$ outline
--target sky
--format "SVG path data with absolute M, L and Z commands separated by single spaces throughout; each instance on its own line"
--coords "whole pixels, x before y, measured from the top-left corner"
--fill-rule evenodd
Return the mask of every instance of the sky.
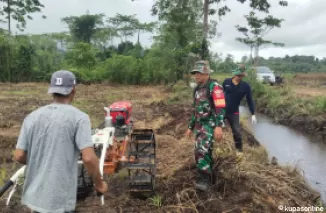
M 270 14 L 276 17 L 285 19 L 281 28 L 275 28 L 264 38 L 277 42 L 285 43 L 285 46 L 276 48 L 267 47 L 260 51 L 260 56 L 267 58 L 270 57 L 283 57 L 286 55 L 313 55 L 320 58 L 326 57 L 326 0 L 288 0 L 289 4 L 288 7 L 282 7 L 277 4 L 278 0 L 269 0 L 272 4 Z M 136 14 L 137 18 L 142 22 L 156 21 L 157 17 L 151 16 L 150 10 L 154 0 L 137 0 L 133 2 L 129 0 L 48 0 L 40 0 L 45 6 L 41 13 L 32 14 L 33 20 L 28 20 L 25 32 L 33 34 L 68 31 L 67 26 L 61 22 L 61 18 L 67 16 L 76 16 L 85 14 L 87 10 L 91 14 L 103 13 L 108 17 L 114 16 L 118 13 L 126 15 Z M 242 35 L 234 28 L 237 24 L 245 26 L 245 20 L 244 15 L 249 14 L 250 10 L 248 3 L 242 4 L 234 0 L 227 0 L 228 5 L 231 11 L 219 21 L 218 16 L 210 16 L 209 19 L 218 21 L 217 29 L 221 36 L 211 39 L 211 50 L 220 54 L 224 57 L 228 54 L 232 54 L 236 60 L 240 60 L 242 56 L 249 54 L 249 48 L 235 40 L 235 38 Z M 151 44 L 151 34 L 141 34 L 141 43 L 148 48 Z M 46 15 L 47 19 L 42 19 L 42 14 Z M 7 24 L 0 24 L 1 27 L 5 28 Z

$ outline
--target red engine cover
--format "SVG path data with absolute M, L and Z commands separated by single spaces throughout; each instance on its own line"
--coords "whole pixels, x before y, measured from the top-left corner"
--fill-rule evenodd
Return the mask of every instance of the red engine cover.
M 116 121 L 116 116 L 119 115 L 123 115 L 125 119 L 127 125 L 128 124 L 130 123 L 130 119 L 132 111 L 132 105 L 130 101 L 118 101 L 113 103 L 109 106 L 110 110 L 110 114 L 112 118 L 112 122 L 115 123 Z M 107 115 L 108 114 L 104 115 L 107 116 Z

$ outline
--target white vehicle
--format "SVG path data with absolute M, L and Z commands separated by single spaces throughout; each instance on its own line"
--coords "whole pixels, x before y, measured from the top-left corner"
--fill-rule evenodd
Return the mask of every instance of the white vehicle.
M 256 70 L 256 79 L 261 82 L 265 83 L 269 83 L 270 85 L 274 85 L 276 81 L 276 78 L 273 71 L 269 68 L 265 66 L 258 66 Z

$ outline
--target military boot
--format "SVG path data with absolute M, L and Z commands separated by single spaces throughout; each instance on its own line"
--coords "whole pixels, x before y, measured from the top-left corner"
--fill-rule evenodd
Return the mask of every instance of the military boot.
M 210 187 L 211 183 L 210 177 L 212 176 L 208 174 L 203 172 L 198 172 L 197 180 L 196 181 L 195 188 L 202 191 L 208 191 Z
M 218 178 L 216 172 L 213 172 L 211 176 L 211 181 L 212 185 L 218 184 Z

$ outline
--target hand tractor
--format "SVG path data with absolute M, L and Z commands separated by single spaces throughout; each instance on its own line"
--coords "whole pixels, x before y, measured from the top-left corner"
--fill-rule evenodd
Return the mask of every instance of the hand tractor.
M 105 121 L 99 127 L 92 130 L 92 138 L 95 152 L 99 158 L 100 164 L 100 171 L 103 177 L 117 173 L 122 169 L 128 170 L 129 190 L 132 193 L 153 193 L 155 185 L 156 163 L 156 143 L 154 133 L 152 129 L 134 129 L 131 116 L 132 110 L 132 104 L 128 101 L 117 101 L 108 107 L 104 107 L 105 113 Z M 82 161 L 81 154 L 78 163 L 79 169 L 77 195 L 78 199 L 87 197 L 94 189 L 94 185 L 85 168 Z M 24 175 L 25 166 L 23 166 L 6 182 L 4 186 L 0 188 L 0 197 L 13 185 L 12 189 L 8 196 L 6 205 L 9 205 L 10 200 L 16 189 L 17 185 L 21 185 Z M 101 196 L 102 206 L 104 203 L 104 199 L 102 194 Z

